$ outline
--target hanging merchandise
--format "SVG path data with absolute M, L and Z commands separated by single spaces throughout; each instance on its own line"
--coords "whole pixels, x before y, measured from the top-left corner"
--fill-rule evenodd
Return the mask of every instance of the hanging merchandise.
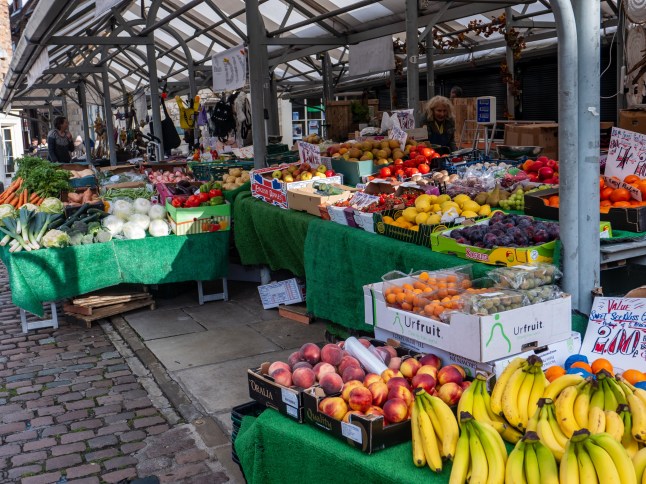
M 202 105 L 199 111 L 197 122 L 197 125 L 200 127 L 204 126 L 208 126 L 208 117 L 206 107 L 205 105 Z
M 235 137 L 236 126 L 236 122 L 232 106 L 224 96 L 215 104 L 211 115 L 211 119 L 213 126 L 213 133 L 222 143 L 226 142 L 231 132 L 233 131 Z
M 162 121 L 161 125 L 162 129 L 163 144 L 165 150 L 170 150 L 179 147 L 181 143 L 180 137 L 168 112 L 164 102 L 165 97 L 162 92 L 162 96 L 161 105 L 162 105 L 165 117 Z
M 193 103 L 187 107 L 183 101 L 180 96 L 176 96 L 175 99 L 177 103 L 179 110 L 180 123 L 180 127 L 185 130 L 190 130 L 194 128 L 195 117 L 194 117 L 199 108 L 199 96 L 195 96 Z
M 241 92 L 234 98 L 233 105 L 233 109 L 236 121 L 236 136 L 239 147 L 245 146 L 252 143 L 251 138 L 251 108 L 249 99 L 245 92 Z

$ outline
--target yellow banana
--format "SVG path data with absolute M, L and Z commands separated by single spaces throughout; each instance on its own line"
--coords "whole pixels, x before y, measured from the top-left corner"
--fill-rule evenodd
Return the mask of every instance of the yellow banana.
M 565 452 L 565 448 L 556 438 L 546 415 L 544 415 L 539 421 L 537 427 L 537 433 L 541 441 L 553 454 L 557 461 L 561 461 Z M 547 409 L 542 410 L 547 413 Z
M 602 434 L 593 435 L 588 439 L 608 453 L 616 469 L 619 476 L 619 481 L 607 481 L 610 482 L 619 482 L 622 484 L 636 484 L 636 477 L 634 467 L 631 460 L 626 451 L 617 440 L 607 433 L 600 433 Z
M 598 480 L 595 468 L 591 459 L 584 446 L 580 444 L 576 446 L 576 454 L 578 463 L 579 473 L 579 478 L 581 483 L 590 484 L 598 484 Z
M 620 386 L 624 393 L 626 397 L 631 394 L 636 390 L 636 387 L 635 387 L 624 378 L 620 375 L 617 375 L 616 379 L 619 386 Z
M 646 405 L 646 391 L 640 388 L 635 388 L 634 392 L 632 393 L 636 396 Z
M 609 483 L 623 483 L 620 479 L 619 473 L 614 461 L 608 453 L 601 447 L 597 445 L 588 437 L 581 445 L 585 446 L 585 449 L 589 454 L 594 466 L 599 482 L 604 484 Z M 634 473 L 634 468 L 629 470 Z
M 515 445 L 522 437 L 524 435 L 516 429 L 510 425 L 506 425 L 504 430 L 501 436 L 505 441 Z
M 588 381 L 580 390 L 578 395 L 575 401 L 573 411 L 577 424 L 581 428 L 587 428 L 588 424 L 588 417 L 592 387 Z
M 610 376 L 605 379 L 606 384 L 608 389 L 613 393 L 619 405 L 626 404 L 626 395 L 622 387 L 621 387 L 616 379 Z
M 575 400 L 578 395 L 577 387 L 573 386 L 567 386 L 560 394 L 555 402 L 555 412 L 557 420 L 564 434 L 569 438 L 571 437 L 574 431 L 579 430 L 579 428 L 574 417 L 573 408 Z
M 503 415 L 502 398 L 504 391 L 511 377 L 518 369 L 526 367 L 527 363 L 526 359 L 518 357 L 511 361 L 503 371 L 499 378 L 498 378 L 491 394 L 490 407 L 493 413 L 501 416 Z
M 597 381 L 593 391 L 591 395 L 590 403 L 589 407 L 597 407 L 603 409 L 605 405 L 605 393 L 604 388 L 601 382 Z
M 624 433 L 624 425 L 623 421 L 619 415 L 614 411 L 605 411 L 606 420 L 605 421 L 605 432 L 611 435 L 616 441 L 620 443 Z
M 519 424 L 515 426 L 522 430 L 526 429 L 529 416 L 528 412 L 530 395 L 536 379 L 536 372 L 532 366 L 526 373 L 519 391 L 516 406 L 518 410 Z
M 524 449 L 526 445 L 524 441 L 520 440 L 509 455 L 506 466 L 505 473 L 505 483 L 524 484 L 526 483 L 524 469 Z
M 467 479 L 467 475 L 470 467 L 470 465 L 469 433 L 466 427 L 463 427 L 460 436 L 458 440 L 454 459 L 453 460 L 451 472 L 449 480 L 449 484 L 464 484 Z
M 502 398 L 502 406 L 504 416 L 510 424 L 519 429 L 521 428 L 521 423 L 520 412 L 518 403 L 520 390 L 527 374 L 526 370 L 519 368 L 511 377 L 504 391 Z
M 556 460 L 551 452 L 542 442 L 539 441 L 534 444 L 534 447 L 538 461 L 540 472 L 540 480 L 541 484 L 559 484 L 559 477 L 557 464 Z
M 567 444 L 568 438 L 563 432 L 558 422 L 556 417 L 554 405 L 552 404 L 547 407 L 547 418 L 553 434 L 559 444 L 560 444 L 564 450 Z
M 533 444 L 526 443 L 524 460 L 525 476 L 528 484 L 541 484 L 539 465 L 534 446 Z
M 616 411 L 619 404 L 612 390 L 608 384 L 608 378 L 601 379 L 601 384 L 604 390 L 604 410 L 609 410 Z
M 545 389 L 542 396 L 545 398 L 549 398 L 556 401 L 556 399 L 563 390 L 568 387 L 577 385 L 585 379 L 581 375 L 573 374 L 566 374 L 552 381 Z
M 572 441 L 568 441 L 563 458 L 560 463 L 559 472 L 560 484 L 579 484 L 579 472 L 577 458 L 575 454 L 575 445 Z
M 534 413 L 530 417 L 527 424 L 526 432 L 528 432 L 532 431 L 536 432 L 539 419 L 540 418 L 541 408 L 537 406 L 537 407 Z
M 414 404 L 412 409 L 411 416 L 412 449 L 412 453 L 414 465 L 418 467 L 424 467 L 426 464 L 426 458 L 424 452 L 418 419 L 419 406 Z
M 642 443 L 646 441 L 646 404 L 635 394 L 627 396 L 628 403 L 632 417 L 632 436 L 638 441 Z
M 452 460 L 455 454 L 457 443 L 459 436 L 459 428 L 457 420 L 449 406 L 438 397 L 427 395 L 426 399 L 430 404 L 433 412 L 435 413 L 441 425 L 442 429 L 441 439 L 443 448 L 442 453 L 445 457 Z
M 481 431 L 490 434 L 489 438 L 493 440 L 498 447 L 501 455 L 505 464 L 506 464 L 508 457 L 506 447 L 504 441 L 498 432 L 489 424 L 482 422 L 478 422 L 476 421 L 480 428 L 478 429 Z
M 477 388 L 479 384 L 477 379 L 472 382 L 472 383 L 462 394 L 458 403 L 457 411 L 458 421 L 459 427 L 463 426 L 459 418 L 462 412 L 467 412 L 473 415 L 474 413 L 473 407 L 474 403 L 475 394 L 477 393 Z
M 590 434 L 594 434 L 604 432 L 606 427 L 606 416 L 604 412 L 601 408 L 595 406 L 590 408 L 588 429 L 590 432 Z
M 469 442 L 471 462 L 471 475 L 470 484 L 486 484 L 489 473 L 489 464 L 482 444 L 476 431 L 474 431 L 473 427 L 470 427 L 469 436 Z
M 443 433 L 443 427 L 438 417 L 431 407 L 427 399 L 430 395 L 425 392 L 417 395 L 420 400 L 420 406 L 421 410 L 425 412 L 428 416 L 430 420 L 434 430 L 440 451 L 440 453 L 443 458 L 446 457 L 443 453 L 443 447 L 442 443 Z
M 475 432 L 478 437 L 487 460 L 488 475 L 487 484 L 504 484 L 505 476 L 506 450 L 502 451 L 498 439 L 502 444 L 502 439 L 495 430 L 487 424 L 483 424 L 476 421 L 472 420 L 470 424 L 470 433 Z M 484 429 L 483 426 L 488 426 L 488 429 Z M 502 445 L 504 449 L 504 442 Z
M 619 414 L 622 419 L 624 426 L 624 432 L 621 441 L 621 443 L 627 451 L 630 457 L 634 457 L 639 450 L 639 443 L 633 438 L 632 433 L 632 416 L 629 410 L 628 405 L 620 405 Z
M 642 482 L 645 473 L 646 467 L 646 448 L 642 448 L 632 457 L 632 461 L 636 475 L 637 482 Z
M 442 460 L 436 435 L 429 417 L 425 410 L 423 408 L 420 400 L 416 399 L 414 404 L 418 406 L 418 423 L 420 430 L 420 434 L 422 438 L 422 445 L 429 467 L 435 472 L 441 472 L 442 468 Z
M 538 402 L 542 395 L 545 389 L 549 383 L 544 374 L 541 368 L 538 368 L 534 378 L 534 383 L 531 390 L 528 403 L 527 410 L 527 414 L 530 419 L 535 413 L 538 407 Z
M 489 424 L 496 429 L 497 432 L 502 433 L 506 426 L 503 418 L 496 415 L 492 419 L 487 409 L 487 405 L 483 394 L 486 390 L 483 384 L 474 383 L 469 388 L 477 385 L 476 391 L 473 397 L 473 401 L 472 414 L 475 420 Z

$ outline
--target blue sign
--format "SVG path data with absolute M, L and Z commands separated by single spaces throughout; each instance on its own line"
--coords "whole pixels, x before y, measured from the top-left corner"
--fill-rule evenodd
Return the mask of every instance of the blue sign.
M 477 119 L 477 123 L 494 123 L 496 120 L 496 98 L 491 96 L 485 97 L 480 97 L 476 99 Z

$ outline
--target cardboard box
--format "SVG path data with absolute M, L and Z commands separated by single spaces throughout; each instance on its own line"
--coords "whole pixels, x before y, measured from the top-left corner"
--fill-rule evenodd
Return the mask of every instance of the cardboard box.
M 177 208 L 172 206 L 167 199 L 165 205 L 172 231 L 177 235 L 196 234 L 210 232 L 215 230 L 224 231 L 230 230 L 231 222 L 231 206 L 228 200 L 225 204 L 214 206 L 202 206 L 190 208 Z M 220 225 L 216 230 L 214 224 Z
M 305 287 L 297 278 L 293 278 L 284 281 L 276 282 L 264 285 L 257 286 L 264 309 L 276 308 L 280 305 L 285 305 L 294 304 L 305 301 Z
M 543 124 L 505 124 L 504 144 L 514 146 L 541 146 L 543 149 L 541 154 L 549 158 L 558 159 L 558 123 L 547 123 Z
M 97 186 L 97 182 L 96 177 L 93 169 L 89 165 L 85 164 L 70 163 L 68 164 L 61 164 L 60 167 L 61 168 L 71 172 L 72 176 L 69 180 L 70 185 L 74 188 L 87 187 L 91 187 L 93 188 Z M 93 174 L 88 174 L 84 176 L 79 176 L 74 174 L 83 171 L 88 170 Z
M 277 169 L 283 169 L 292 166 L 301 166 L 300 162 L 285 164 L 275 167 L 271 167 L 253 170 L 251 173 L 251 191 L 253 196 L 266 202 L 285 209 L 289 208 L 287 194 L 288 190 L 302 188 L 317 181 L 339 184 L 343 184 L 343 177 L 340 175 L 322 179 L 316 179 L 287 183 L 277 179 L 263 177 L 263 174 L 270 174 Z
M 336 172 L 342 174 L 346 183 L 353 186 L 362 182 L 363 178 L 368 176 L 374 173 L 378 167 L 374 164 L 374 160 L 352 161 L 348 161 L 342 158 L 331 158 L 332 169 Z
M 642 110 L 620 110 L 619 113 L 618 127 L 627 130 L 637 132 L 642 134 L 646 134 L 646 111 Z
M 486 362 L 503 358 L 569 338 L 571 330 L 571 296 L 566 295 L 558 299 L 486 316 L 452 313 L 449 323 L 446 323 L 387 306 L 383 294 L 383 282 L 364 286 L 364 303 L 366 324 L 392 332 L 437 348 L 445 350 L 478 362 Z M 400 279 L 402 283 L 412 281 L 409 277 Z
M 366 416 L 351 415 L 348 423 L 334 419 L 319 411 L 319 403 L 325 396 L 320 387 L 314 387 L 302 392 L 303 414 L 303 421 L 320 429 L 333 436 L 366 453 L 371 454 L 379 450 L 399 444 L 411 441 L 411 426 L 409 420 L 385 426 L 385 419 L 381 416 L 370 415 Z
M 337 195 L 319 195 L 311 184 L 301 188 L 289 189 L 287 193 L 287 201 L 290 209 L 300 211 L 304 211 L 316 216 L 322 216 L 318 205 L 330 205 L 336 202 L 346 200 L 351 197 L 355 189 L 351 187 L 343 185 L 336 185 L 345 191 L 341 194 Z
M 247 370 L 248 377 L 249 395 L 253 399 L 269 408 L 272 408 L 302 424 L 303 420 L 302 391 L 294 388 L 287 388 L 276 383 L 266 373 L 269 363 L 257 368 Z

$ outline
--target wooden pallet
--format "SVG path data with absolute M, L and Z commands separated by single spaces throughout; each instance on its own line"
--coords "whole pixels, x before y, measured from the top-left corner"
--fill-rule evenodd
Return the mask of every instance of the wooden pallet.
M 132 301 L 124 302 L 108 305 L 104 305 L 100 307 L 85 307 L 81 306 L 70 308 L 78 312 L 69 311 L 65 304 L 64 308 L 67 320 L 73 322 L 84 324 L 89 329 L 93 321 L 106 318 L 127 312 L 136 309 L 147 307 L 151 309 L 155 309 L 155 303 L 150 295 L 146 298 L 139 299 Z M 90 314 L 79 313 L 78 311 L 89 312 Z
M 89 316 L 98 308 L 141 300 L 149 299 L 151 295 L 145 291 L 140 293 L 124 294 L 103 294 L 89 295 L 73 299 L 71 303 L 64 304 L 64 311 L 67 312 Z

